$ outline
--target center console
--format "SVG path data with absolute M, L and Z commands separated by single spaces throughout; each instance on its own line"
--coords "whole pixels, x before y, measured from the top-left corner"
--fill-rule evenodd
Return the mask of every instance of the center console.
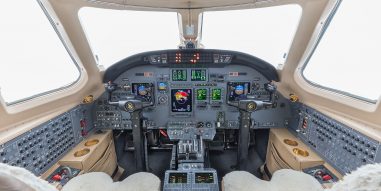
M 205 163 L 205 150 L 204 141 L 213 140 L 216 132 L 215 128 L 207 127 L 203 128 L 192 123 L 187 124 L 179 124 L 168 127 L 168 135 L 172 141 L 177 141 L 177 145 L 174 145 L 172 151 L 171 170 L 166 170 L 163 188 L 164 191 L 191 190 L 208 190 L 217 191 L 219 190 L 217 173 L 216 170 L 209 168 L 205 168 L 204 161 Z M 181 125 L 186 125 L 182 128 L 179 128 Z

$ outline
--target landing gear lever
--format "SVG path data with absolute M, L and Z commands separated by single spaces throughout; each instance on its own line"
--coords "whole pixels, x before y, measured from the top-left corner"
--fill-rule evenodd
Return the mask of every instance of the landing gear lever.
M 111 101 L 111 93 L 117 89 L 116 85 L 111 83 L 106 84 L 106 90 L 109 93 L 108 104 L 118 106 L 122 110 L 130 113 L 132 129 L 134 149 L 136 163 L 135 163 L 137 171 L 147 171 L 146 161 L 145 157 L 146 155 L 146 151 L 144 141 L 145 143 L 145 138 L 143 133 L 142 116 L 142 110 L 147 107 L 154 105 L 151 103 L 145 103 L 138 99 L 134 96 L 128 96 L 123 100 Z
M 275 97 L 276 87 L 273 83 L 265 84 L 265 89 L 269 92 L 271 97 L 269 101 L 264 101 L 258 100 L 253 96 L 248 95 L 247 97 L 235 102 L 228 102 L 229 105 L 233 106 L 238 108 L 240 113 L 239 120 L 239 132 L 238 145 L 237 162 L 237 166 L 238 170 L 246 170 L 247 167 L 249 147 L 250 137 L 250 128 L 252 124 L 251 115 L 252 112 L 266 108 L 274 106 L 275 102 Z

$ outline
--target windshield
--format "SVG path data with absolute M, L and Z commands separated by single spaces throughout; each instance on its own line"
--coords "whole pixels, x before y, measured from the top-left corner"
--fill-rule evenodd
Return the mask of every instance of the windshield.
M 298 25 L 301 14 L 301 8 L 297 5 L 285 5 L 285 6 L 240 10 L 205 12 L 203 15 L 202 42 L 205 48 L 234 50 L 244 52 L 253 55 L 266 61 L 275 66 L 284 64 L 291 44 Z
M 106 68 L 115 63 L 131 55 L 147 51 L 167 49 L 176 49 L 180 43 L 179 30 L 178 28 L 177 13 L 173 12 L 132 11 L 128 10 L 117 10 L 94 8 L 85 7 L 80 10 L 79 15 L 83 27 L 85 31 L 93 52 L 100 65 L 102 65 Z
M 222 49 L 239 51 L 253 55 L 266 61 L 275 66 L 284 64 L 301 15 L 301 8 L 297 5 L 286 5 L 282 6 L 240 10 L 203 12 L 202 33 L 201 44 L 208 49 Z M 93 52 L 98 62 L 106 68 L 115 63 L 131 55 L 147 51 L 170 49 L 175 49 L 179 47 L 181 37 L 180 36 L 177 12 L 134 11 L 128 10 L 118 10 L 94 8 L 87 7 L 80 10 L 79 15 L 82 24 Z

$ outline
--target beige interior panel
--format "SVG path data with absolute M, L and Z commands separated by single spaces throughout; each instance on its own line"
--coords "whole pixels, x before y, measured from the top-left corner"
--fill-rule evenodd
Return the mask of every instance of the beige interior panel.
M 117 165 L 115 148 L 111 130 L 100 133 L 95 133 L 84 140 L 79 144 L 75 147 L 66 155 L 58 163 L 63 166 L 67 166 L 83 170 L 85 172 L 91 172 L 95 171 L 100 172 L 104 172 L 110 175 L 113 173 Z M 99 142 L 97 144 L 90 146 L 85 145 L 88 141 L 98 140 Z
M 325 167 L 338 178 L 342 179 L 343 175 L 336 170 L 329 164 L 327 163 L 319 156 L 299 139 L 292 134 L 286 129 L 271 129 L 270 132 L 268 148 L 266 159 L 266 165 L 270 173 L 273 174 L 275 171 L 288 168 L 288 169 L 301 170 L 315 166 L 322 165 Z M 296 148 L 307 151 L 310 155 L 308 157 L 304 157 L 296 154 L 292 150 Z M 297 142 L 297 146 L 291 146 L 285 143 L 285 140 L 289 140 Z M 328 184 L 324 187 L 330 187 L 330 184 Z M 264 178 L 269 178 L 265 176 Z
M 306 145 L 301 141 L 294 136 L 286 129 L 271 129 L 269 137 L 268 149 L 266 159 L 267 167 L 272 175 L 276 170 L 288 168 L 288 169 L 301 170 L 307 168 L 324 164 L 324 160 L 322 159 Z M 299 155 L 295 153 L 294 149 L 298 149 L 301 151 L 308 151 L 308 156 Z M 285 139 L 291 141 L 296 145 L 289 145 L 285 143 Z

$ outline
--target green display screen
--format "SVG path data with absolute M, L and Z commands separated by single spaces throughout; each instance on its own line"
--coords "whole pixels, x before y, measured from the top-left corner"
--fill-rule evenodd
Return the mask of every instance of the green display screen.
M 172 80 L 175 81 L 187 81 L 187 70 L 179 69 L 175 70 L 172 70 Z
M 195 70 L 191 70 L 191 81 L 206 81 L 207 79 L 206 70 L 204 69 L 193 69 Z
M 212 89 L 212 100 L 221 100 L 221 98 L 222 90 L 220 89 Z
M 197 97 L 196 95 L 197 100 L 206 100 L 207 98 L 207 89 L 197 89 L 196 94 L 197 92 Z

